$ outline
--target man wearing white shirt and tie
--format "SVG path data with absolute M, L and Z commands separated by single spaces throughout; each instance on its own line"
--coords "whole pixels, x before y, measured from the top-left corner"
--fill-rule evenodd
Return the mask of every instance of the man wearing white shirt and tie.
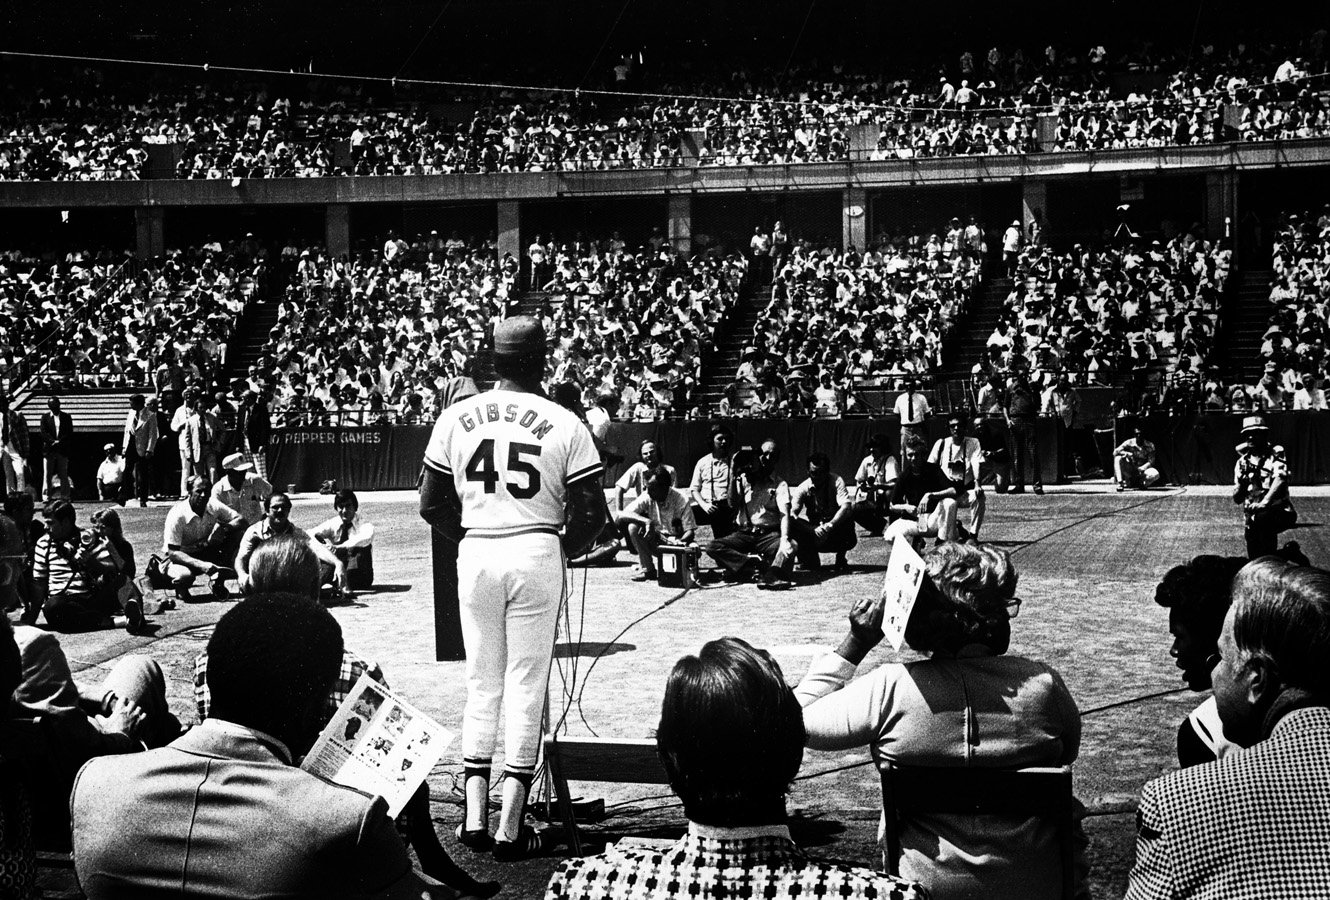
M 902 446 L 910 434 L 918 435 L 920 439 L 926 439 L 924 424 L 931 411 L 927 398 L 918 389 L 918 380 L 912 376 L 905 380 L 905 390 L 895 401 L 894 412 L 900 418 Z
M 970 534 L 976 541 L 984 519 L 986 503 L 985 493 L 980 485 L 980 468 L 983 458 L 979 441 L 965 435 L 965 422 L 960 416 L 952 415 L 948 421 L 948 435 L 934 443 L 928 461 L 939 466 L 955 486 L 957 507 L 971 509 Z

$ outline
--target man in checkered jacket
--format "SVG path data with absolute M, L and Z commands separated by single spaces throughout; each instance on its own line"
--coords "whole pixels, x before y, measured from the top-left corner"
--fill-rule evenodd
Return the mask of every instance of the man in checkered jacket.
M 1130 876 L 1127 900 L 1166 898 L 1325 897 L 1330 894 L 1330 684 L 1330 572 L 1266 556 L 1244 566 L 1233 583 L 1233 602 L 1224 621 L 1212 682 L 1225 737 L 1244 748 L 1215 762 L 1188 768 L 1147 783 L 1138 815 L 1137 860 Z

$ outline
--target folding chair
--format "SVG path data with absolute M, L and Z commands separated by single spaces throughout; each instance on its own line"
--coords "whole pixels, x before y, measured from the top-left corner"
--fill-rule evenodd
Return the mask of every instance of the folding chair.
M 620 783 L 667 784 L 666 774 L 657 754 L 655 741 L 650 739 L 621 740 L 615 739 L 558 737 L 547 735 L 544 742 L 545 757 L 556 797 L 556 805 L 574 855 L 583 856 L 583 847 L 576 824 L 568 781 L 591 781 Z
M 1074 802 L 1071 767 L 1008 769 L 976 767 L 933 767 L 892 765 L 882 773 L 883 806 L 885 823 L 886 865 L 889 872 L 897 875 L 902 850 L 900 836 L 902 820 L 912 814 L 928 813 L 961 816 L 1021 816 L 1047 819 L 1056 826 L 1062 873 L 1062 896 L 1068 900 L 1074 896 Z

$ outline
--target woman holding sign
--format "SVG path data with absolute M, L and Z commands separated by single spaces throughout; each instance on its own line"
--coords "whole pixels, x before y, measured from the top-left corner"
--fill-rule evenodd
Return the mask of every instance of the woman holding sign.
M 1081 728 L 1078 708 L 1058 673 L 1044 663 L 1007 655 L 1011 621 L 1020 609 L 1016 573 L 1006 552 L 984 545 L 944 544 L 920 560 L 905 541 L 897 541 L 881 596 L 857 602 L 850 614 L 850 628 L 836 652 L 815 661 L 796 691 L 804 710 L 808 748 L 839 751 L 867 745 L 880 771 L 891 765 L 1012 768 L 1070 765 L 1078 756 Z M 938 814 L 909 817 L 902 822 L 899 875 L 926 884 L 936 897 L 987 896 L 1058 897 L 1061 892 L 1061 869 L 1053 825 L 1023 818 L 985 817 L 983 831 L 976 831 L 975 819 Z M 897 650 L 902 642 L 928 659 L 883 665 L 852 681 L 858 664 L 883 638 L 884 615 Z M 1084 838 L 1077 827 L 1077 895 L 1085 895 Z

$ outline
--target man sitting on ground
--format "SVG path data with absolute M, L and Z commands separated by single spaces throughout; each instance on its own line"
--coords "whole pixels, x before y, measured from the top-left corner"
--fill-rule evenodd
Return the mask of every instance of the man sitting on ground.
M 854 521 L 863 527 L 873 536 L 880 536 L 889 520 L 886 509 L 889 498 L 899 474 L 897 460 L 889 452 L 889 438 L 884 434 L 879 433 L 872 436 L 868 442 L 868 454 L 861 463 L 855 475 L 856 487 L 856 496 L 853 508 Z
M 291 501 L 286 493 L 274 493 L 267 499 L 267 517 L 247 528 L 242 536 L 234 563 L 238 583 L 242 592 L 250 589 L 250 560 L 255 550 L 262 544 L 284 535 L 290 535 L 308 544 L 319 560 L 321 572 L 320 585 L 333 584 L 338 591 L 346 591 L 345 567 L 339 558 L 323 543 L 312 539 L 309 535 L 290 521 Z
M 688 495 L 674 487 L 673 472 L 666 466 L 657 466 L 649 471 L 645 480 L 645 490 L 632 504 L 617 515 L 616 523 L 627 531 L 629 539 L 639 556 L 640 572 L 631 580 L 641 582 L 656 580 L 658 574 L 654 561 L 655 552 L 661 546 L 685 546 L 693 542 L 696 526 Z
M 35 624 L 37 608 L 42 608 L 50 627 L 65 633 L 82 632 L 122 626 L 136 633 L 144 624 L 141 602 L 137 596 L 121 592 L 125 579 L 119 576 L 123 561 L 98 527 L 84 530 L 77 527 L 75 506 L 66 499 L 51 502 L 46 514 L 48 529 L 37 541 L 33 558 L 33 602 L 21 619 L 27 624 Z
M 23 623 L 14 627 L 14 636 L 20 653 L 22 674 L 19 687 L 12 693 L 11 704 L 14 714 L 27 717 L 52 716 L 63 722 L 59 733 L 70 735 L 76 743 L 62 759 L 76 758 L 79 763 L 94 755 L 130 752 L 141 749 L 140 739 L 157 747 L 179 734 L 179 723 L 169 712 L 165 695 L 165 680 L 159 665 L 147 656 L 131 654 L 120 657 L 96 688 L 82 688 L 75 683 L 70 665 L 55 634 Z M 23 539 L 17 525 L 8 516 L 0 516 L 0 581 L 9 583 L 22 556 Z
M 836 570 L 848 569 L 847 552 L 857 545 L 852 501 L 844 479 L 831 472 L 829 455 L 817 451 L 808 457 L 808 478 L 792 490 L 792 530 L 798 549 L 797 558 L 800 565 L 809 570 L 820 569 L 820 553 L 834 553 Z
M 1127 899 L 1278 896 L 1323 897 L 1330 864 L 1330 838 L 1319 824 L 1330 820 L 1330 674 L 1330 572 L 1266 557 L 1247 564 L 1233 581 L 1233 600 L 1223 622 L 1212 680 L 1224 737 L 1247 749 L 1155 779 L 1145 785 L 1137 817 L 1136 861 L 1129 878 Z
M 948 421 L 949 435 L 934 443 L 928 461 L 941 467 L 955 489 L 955 497 L 958 507 L 971 509 L 969 536 L 977 541 L 984 520 L 986 497 L 981 485 L 981 469 L 983 462 L 983 454 L 978 439 L 965 435 L 965 419 L 953 414 Z
M 940 467 L 925 460 L 924 440 L 912 435 L 902 447 L 902 470 L 889 501 L 889 511 L 898 516 L 886 530 L 885 539 L 889 545 L 897 538 L 903 537 L 915 543 L 924 537 L 935 536 L 939 542 L 955 540 L 956 533 L 957 504 L 955 498 L 955 488 Z
M 169 561 L 165 569 L 165 574 L 181 601 L 191 601 L 190 588 L 199 574 L 210 578 L 213 597 L 224 600 L 230 593 L 224 584 L 235 558 L 244 529 L 249 523 L 240 513 L 210 497 L 211 482 L 206 476 L 194 475 L 186 479 L 187 496 L 172 507 L 166 518 L 164 529 L 166 555 Z
M 455 894 L 415 872 L 383 799 L 326 781 L 295 766 L 317 737 L 324 702 L 340 670 L 343 646 L 340 627 L 328 612 L 304 597 L 276 595 L 247 598 L 221 618 L 210 640 L 207 680 L 211 696 L 210 718 L 166 747 L 140 754 L 94 759 L 80 771 L 71 798 L 75 866 L 81 888 L 90 899 L 147 894 L 232 897 L 309 896 L 451 897 Z
M 726 580 L 741 582 L 755 579 L 760 590 L 782 590 L 790 588 L 796 550 L 791 533 L 791 496 L 787 483 L 774 472 L 778 451 L 774 441 L 765 441 L 755 459 L 750 453 L 736 455 L 733 465 L 736 473 L 730 498 L 737 513 L 736 531 L 707 545 L 706 552 L 724 568 Z M 760 563 L 753 560 L 750 554 L 758 555 Z
M 1155 466 L 1156 454 L 1155 445 L 1145 437 L 1139 425 L 1134 428 L 1133 436 L 1122 442 L 1114 451 L 1114 464 L 1116 487 L 1117 491 L 1144 489 L 1152 487 L 1160 481 L 1161 475 Z
M 700 900 L 739 897 L 788 898 L 807 896 L 920 900 L 928 895 L 920 886 L 863 868 L 811 860 L 790 838 L 784 799 L 803 759 L 804 726 L 801 709 L 774 658 L 732 636 L 707 643 L 698 655 L 679 660 L 667 683 L 655 741 L 671 787 L 683 802 L 689 832 L 669 850 L 612 847 L 601 855 L 565 860 L 552 875 L 545 900 L 648 900 L 662 895 L 657 886 L 678 885 L 670 894 Z
M 334 555 L 343 563 L 349 588 L 358 590 L 372 587 L 374 578 L 372 552 L 375 529 L 373 524 L 363 519 L 359 512 L 358 497 L 352 489 L 345 488 L 338 491 L 334 497 L 335 515 L 318 526 L 311 532 L 312 537 L 329 547 Z

